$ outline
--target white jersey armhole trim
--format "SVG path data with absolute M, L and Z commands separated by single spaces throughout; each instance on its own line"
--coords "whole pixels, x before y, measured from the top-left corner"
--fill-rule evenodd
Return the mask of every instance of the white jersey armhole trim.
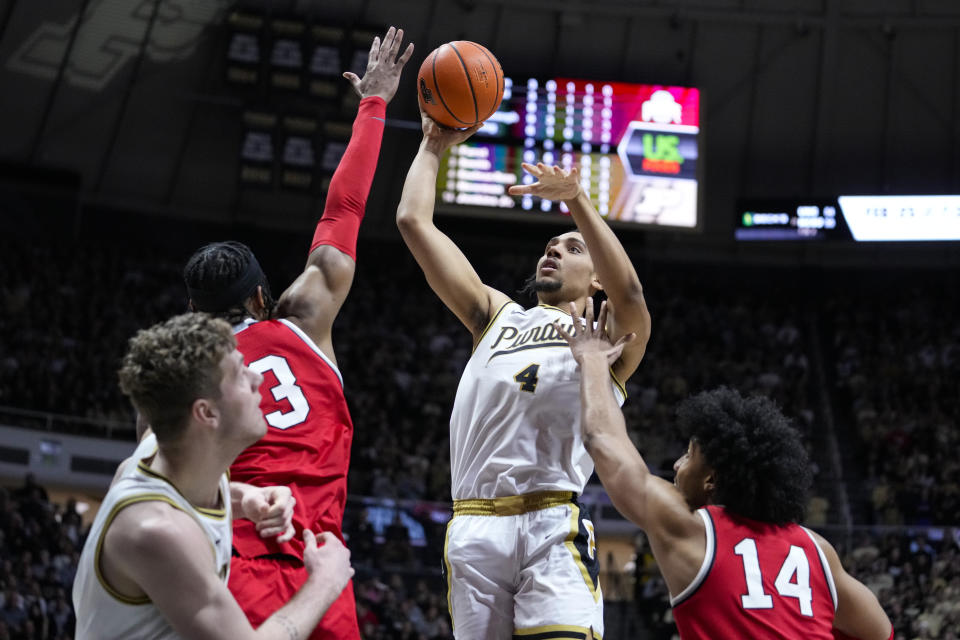
M 508 307 L 513 306 L 519 307 L 521 311 L 525 311 L 522 306 L 512 300 L 509 300 L 501 305 L 489 321 L 484 329 L 472 350 L 471 355 L 476 352 L 477 349 L 500 318 L 504 313 Z
M 620 407 L 621 407 L 626 403 L 627 396 L 624 388 L 616 377 L 611 371 L 610 377 L 615 397 Z
M 801 529 L 809 536 L 814 545 L 817 550 L 822 568 L 833 600 L 834 610 L 836 612 L 838 608 L 838 598 L 834 579 L 827 559 L 818 542 L 810 530 L 801 525 Z
M 705 527 L 706 543 L 705 551 L 703 561 L 697 574 L 690 584 L 677 595 L 671 597 L 670 603 L 673 608 L 691 596 L 698 587 L 704 582 L 712 567 L 714 560 L 716 543 L 715 538 L 715 532 L 711 516 L 706 508 L 701 508 L 696 512 L 703 519 Z
M 285 318 L 280 318 L 279 322 L 285 325 L 292 331 L 320 357 L 323 361 L 327 363 L 337 376 L 343 387 L 343 378 L 341 373 L 337 367 L 333 362 L 315 343 L 305 332 L 293 323 Z
M 233 326 L 233 333 L 236 334 L 246 329 L 257 322 L 252 318 L 247 318 L 239 323 Z

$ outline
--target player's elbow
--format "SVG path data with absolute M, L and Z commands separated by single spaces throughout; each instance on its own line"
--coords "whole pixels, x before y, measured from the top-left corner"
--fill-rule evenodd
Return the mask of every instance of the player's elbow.
M 423 222 L 422 217 L 416 215 L 416 210 L 412 207 L 406 206 L 402 206 L 397 209 L 396 220 L 397 226 L 403 236 L 407 237 L 411 235 L 415 235 L 422 226 Z
M 632 458 L 627 452 L 633 449 L 632 444 L 610 434 L 585 432 L 583 438 L 585 448 L 593 460 L 598 475 L 604 483 L 610 482 L 619 484 L 622 479 L 630 475 L 629 470 L 633 462 Z
M 616 490 L 612 490 L 605 486 L 608 494 L 615 509 L 626 519 L 641 529 L 646 530 L 648 526 L 646 513 L 642 506 L 644 503 L 644 498 L 636 492 L 632 492 L 628 495 Z
M 606 480 L 601 476 L 601 480 L 610 498 L 613 505 L 622 516 L 641 528 L 646 529 L 648 522 L 646 510 L 647 492 L 646 473 L 638 473 L 634 470 L 621 467 L 616 472 L 607 474 Z

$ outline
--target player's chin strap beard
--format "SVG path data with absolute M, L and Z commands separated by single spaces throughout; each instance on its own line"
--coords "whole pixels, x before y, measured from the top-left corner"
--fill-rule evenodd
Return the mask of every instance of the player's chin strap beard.
M 562 282 L 557 280 L 534 280 L 534 290 L 539 293 L 550 293 L 558 291 L 562 288 Z

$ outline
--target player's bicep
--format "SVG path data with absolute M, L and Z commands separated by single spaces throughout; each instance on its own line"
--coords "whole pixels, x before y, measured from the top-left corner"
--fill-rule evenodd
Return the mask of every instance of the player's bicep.
M 645 530 L 657 528 L 668 530 L 697 524 L 681 494 L 672 484 L 651 473 L 642 457 L 626 435 L 618 436 L 605 434 L 591 439 L 589 450 L 598 474 L 614 505 L 622 515 Z
M 845 571 L 834 548 L 820 534 L 814 534 L 815 539 L 826 557 L 832 573 L 837 592 L 837 609 L 834 621 L 834 627 L 842 632 L 860 640 L 887 640 L 891 633 L 891 624 L 882 607 L 872 591 Z
M 642 527 L 646 519 L 645 512 L 645 495 L 650 474 L 645 463 L 630 442 L 625 438 L 621 439 L 607 434 L 593 438 L 588 449 L 594 462 L 596 471 L 612 502 L 619 512 L 630 521 Z
M 219 570 L 215 565 L 212 545 L 191 517 L 181 512 L 164 519 L 153 518 L 139 523 L 128 523 L 127 531 L 110 539 L 118 556 L 122 557 L 124 571 L 147 595 L 175 630 L 184 638 L 226 638 L 237 640 L 252 637 L 253 630 L 239 606 L 219 576 Z
M 335 318 L 346 297 L 350 283 L 339 287 L 333 287 L 327 273 L 316 265 L 310 265 L 283 293 L 278 301 L 277 310 L 278 317 L 291 319 L 318 344 L 327 341 Z M 319 247 L 316 251 L 331 247 Z M 352 282 L 352 271 L 349 278 Z M 348 261 L 349 257 L 343 256 Z
M 608 300 L 610 316 L 608 327 L 611 338 L 615 341 L 625 335 L 632 333 L 636 334 L 636 338 L 626 345 L 620 357 L 613 365 L 614 372 L 620 381 L 625 382 L 636 370 L 644 355 L 651 333 L 651 318 L 641 291 L 638 298 L 619 302 L 615 305 Z
M 352 283 L 356 268 L 356 264 L 353 258 L 331 245 L 319 245 L 308 256 L 305 272 L 309 271 L 311 267 L 315 267 L 322 273 L 324 287 L 332 296 L 345 298 Z
M 475 336 L 484 330 L 492 312 L 510 300 L 507 296 L 485 285 L 465 256 L 452 240 L 430 222 L 415 220 L 407 220 L 398 225 L 404 240 L 423 272 L 431 288 L 441 300 Z

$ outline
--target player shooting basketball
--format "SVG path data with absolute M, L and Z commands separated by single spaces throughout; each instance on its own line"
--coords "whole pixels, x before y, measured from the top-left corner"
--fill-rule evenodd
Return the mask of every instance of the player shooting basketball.
M 573 302 L 575 315 L 581 315 L 597 291 L 603 288 L 612 304 L 611 329 L 613 336 L 637 334 L 610 369 L 606 382 L 622 403 L 622 384 L 640 364 L 650 332 L 650 321 L 640 281 L 624 249 L 581 188 L 578 173 L 544 165 L 523 165 L 539 182 L 509 189 L 512 195 L 530 194 L 567 203 L 578 229 L 549 239 L 536 265 L 534 286 L 539 305 L 527 310 L 501 292 L 485 285 L 459 248 L 433 224 L 435 189 L 441 155 L 452 145 L 466 140 L 478 127 L 461 131 L 445 129 L 423 114 L 423 142 L 409 170 L 396 217 L 401 233 L 434 291 L 473 335 L 474 351 L 461 378 L 450 422 L 452 489 L 455 515 L 448 526 L 445 552 L 450 608 L 457 639 L 508 639 L 519 633 L 524 639 L 601 637 L 603 629 L 603 609 L 592 523 L 577 500 L 594 468 L 579 435 L 579 387 L 575 361 L 553 322 L 573 323 L 566 306 Z

